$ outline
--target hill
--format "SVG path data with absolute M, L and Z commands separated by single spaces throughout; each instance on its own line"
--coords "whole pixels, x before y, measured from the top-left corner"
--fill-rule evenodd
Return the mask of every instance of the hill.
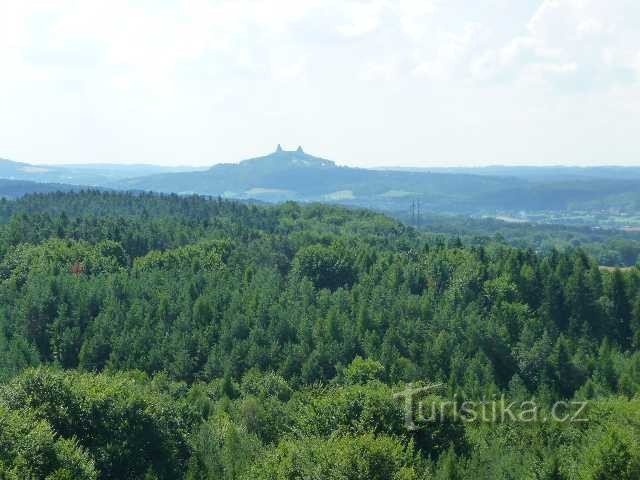
M 422 173 L 426 172 L 482 175 L 523 178 L 534 181 L 559 181 L 593 179 L 640 179 L 640 167 L 606 166 L 581 167 L 567 166 L 510 166 L 495 165 L 479 167 L 392 167 L 378 168 L 386 171 L 391 170 Z
M 408 210 L 411 203 L 419 201 L 424 211 L 473 214 L 504 211 L 546 211 L 623 209 L 632 210 L 640 206 L 640 169 L 617 167 L 580 168 L 568 167 L 490 167 L 479 169 L 419 169 L 377 170 L 343 167 L 329 160 L 307 154 L 301 147 L 294 151 L 285 151 L 279 146 L 273 153 L 234 164 L 220 164 L 202 172 L 183 172 L 146 176 L 115 183 L 113 186 L 163 192 L 192 193 L 241 199 L 253 198 L 269 201 L 297 200 L 330 202 L 367 207 L 396 212 Z
M 84 188 L 90 188 L 75 185 L 52 183 L 43 183 L 30 181 L 14 180 L 9 180 L 0 178 L 0 197 L 3 198 L 14 199 L 25 195 L 37 193 L 67 192 L 80 190 Z
M 331 205 L 286 203 L 260 206 L 227 200 L 188 196 L 90 191 L 32 195 L 0 204 L 0 479 L 97 480 L 288 480 L 595 479 L 638 480 L 640 465 L 640 269 L 603 269 L 579 248 L 540 254 L 490 241 L 478 246 L 428 235 L 375 212 Z
M 294 151 L 285 151 L 279 145 L 274 153 L 242 161 L 237 164 L 219 164 L 203 172 L 188 172 L 147 176 L 117 183 L 121 187 L 164 192 L 193 193 L 234 198 L 256 198 L 270 201 L 293 200 L 334 202 L 388 209 L 407 204 L 411 198 L 422 198 L 427 207 L 435 209 L 458 205 L 462 206 L 469 197 L 469 192 L 480 195 L 498 191 L 505 182 L 505 178 L 461 174 L 383 171 L 338 166 L 332 161 L 305 153 L 301 147 Z M 511 178 L 511 185 L 524 182 Z
M 629 167 L 499 167 L 444 169 L 416 169 L 376 170 L 341 166 L 328 159 L 308 154 L 301 148 L 289 151 L 278 146 L 275 152 L 236 163 L 219 163 L 207 169 L 191 170 L 144 165 L 81 165 L 46 167 L 0 160 L 0 177 L 24 180 L 107 187 L 112 189 L 153 191 L 166 193 L 193 194 L 266 202 L 297 201 L 315 201 L 370 208 L 402 215 L 413 209 L 424 212 L 498 216 L 519 216 L 528 221 L 606 226 L 617 228 L 640 226 L 640 169 Z
M 163 173 L 173 173 L 186 170 L 196 171 L 196 167 L 169 167 L 141 164 L 87 164 L 49 165 L 37 165 L 9 160 L 0 158 L 0 178 L 31 181 L 45 183 L 63 183 L 79 185 L 106 186 L 108 183 L 132 177 Z

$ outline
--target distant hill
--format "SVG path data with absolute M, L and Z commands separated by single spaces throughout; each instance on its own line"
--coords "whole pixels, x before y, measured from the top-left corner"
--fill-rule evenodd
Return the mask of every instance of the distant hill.
M 39 193 L 66 192 L 77 191 L 90 187 L 85 187 L 74 185 L 51 183 L 44 183 L 20 180 L 16 180 L 0 179 L 0 198 L 12 199 L 21 197 L 28 194 Z
M 429 206 L 436 208 L 466 201 L 470 191 L 480 194 L 487 194 L 500 189 L 506 179 L 495 177 L 464 175 L 444 173 L 424 173 L 371 170 L 338 166 L 332 161 L 305 153 L 301 147 L 292 151 L 285 151 L 279 145 L 273 153 L 260 157 L 245 160 L 237 164 L 219 164 L 203 172 L 189 172 L 154 175 L 131 179 L 117 184 L 122 187 L 164 192 L 193 193 L 222 196 L 232 198 L 254 198 L 272 201 L 286 200 L 321 201 L 390 208 L 399 203 L 405 204 L 416 198 L 420 198 Z M 519 182 L 525 184 L 522 180 L 510 179 L 511 184 Z
M 387 171 L 391 170 L 397 171 L 425 173 L 426 172 L 497 176 L 522 178 L 533 181 L 560 181 L 594 179 L 640 179 L 640 167 L 606 166 L 583 167 L 567 166 L 507 166 L 496 165 L 492 166 L 472 167 L 385 167 L 377 169 Z
M 116 184 L 120 188 L 131 188 L 164 192 L 193 193 L 244 199 L 253 198 L 268 201 L 298 200 L 332 202 L 394 211 L 407 210 L 413 202 L 419 202 L 424 211 L 459 213 L 476 213 L 489 211 L 550 210 L 563 210 L 571 208 L 636 208 L 640 203 L 640 168 L 606 167 L 587 168 L 567 167 L 500 167 L 445 169 L 362 169 L 338 166 L 332 161 L 305 153 L 301 147 L 292 151 L 285 151 L 279 145 L 273 153 L 234 164 L 219 164 L 205 171 L 160 174 L 130 179 Z
M 0 159 L 0 177 L 20 180 L 106 187 L 114 189 L 150 191 L 184 194 L 198 194 L 264 202 L 295 201 L 316 201 L 372 208 L 392 212 L 407 212 L 411 209 L 441 213 L 493 215 L 497 213 L 589 211 L 591 216 L 624 213 L 638 217 L 631 224 L 640 223 L 640 167 L 517 167 L 499 166 L 475 168 L 442 168 L 366 169 L 341 166 L 328 159 L 308 154 L 300 146 L 295 150 L 283 150 L 279 145 L 272 153 L 236 163 L 221 163 L 207 169 L 188 170 L 147 165 L 83 165 L 39 166 Z
M 254 198 L 301 199 L 308 196 L 312 197 L 325 190 L 327 183 L 335 183 L 340 172 L 356 169 L 343 169 L 336 166 L 334 162 L 304 153 L 301 148 L 294 151 L 284 151 L 279 146 L 276 151 L 268 155 L 243 161 L 238 164 L 218 164 L 205 171 L 160 174 L 130 179 L 116 184 L 121 187 L 144 189 L 163 192 L 194 193 L 241 198 Z M 317 185 L 321 177 L 324 185 Z M 309 192 L 310 187 L 314 192 Z
M 127 178 L 162 173 L 173 173 L 187 170 L 194 171 L 196 167 L 169 167 L 140 164 L 127 165 L 117 164 L 89 164 L 47 165 L 36 165 L 4 159 L 0 159 L 0 178 L 41 182 L 47 182 L 103 186 L 109 183 Z

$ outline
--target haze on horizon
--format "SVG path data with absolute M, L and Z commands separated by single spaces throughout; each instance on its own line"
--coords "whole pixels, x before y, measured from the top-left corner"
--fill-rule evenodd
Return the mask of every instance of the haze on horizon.
M 137 163 L 204 166 L 272 153 L 277 143 L 290 150 L 302 145 L 306 152 L 352 166 L 599 165 L 640 165 L 640 147 L 636 132 L 640 123 L 640 2 L 633 0 L 489 0 L 485 2 L 430 0 L 394 0 L 355 1 L 335 0 L 210 0 L 12 1 L 0 0 L 0 157 L 30 163 Z

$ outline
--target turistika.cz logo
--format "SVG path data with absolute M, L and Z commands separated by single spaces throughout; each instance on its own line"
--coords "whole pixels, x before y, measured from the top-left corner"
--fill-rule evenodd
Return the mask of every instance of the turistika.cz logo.
M 395 398 L 403 401 L 405 427 L 409 430 L 417 430 L 431 423 L 437 422 L 460 421 L 470 423 L 476 422 L 491 423 L 502 423 L 517 422 L 522 423 L 545 422 L 571 423 L 576 422 L 588 422 L 587 413 L 588 401 L 558 401 L 551 404 L 540 405 L 534 397 L 523 401 L 510 401 L 503 395 L 489 399 L 473 400 L 459 400 L 455 394 L 452 400 L 446 400 L 434 394 L 443 386 L 439 384 L 430 384 L 422 386 L 414 386 L 410 383 L 405 390 L 395 394 Z

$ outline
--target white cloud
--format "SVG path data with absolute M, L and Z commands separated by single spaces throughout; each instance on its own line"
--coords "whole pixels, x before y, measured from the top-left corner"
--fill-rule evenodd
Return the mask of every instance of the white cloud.
M 423 75 L 430 78 L 434 78 L 442 80 L 446 80 L 455 75 L 460 75 L 460 69 L 468 64 L 470 55 L 476 47 L 477 43 L 481 42 L 486 33 L 482 26 L 475 24 L 468 24 L 463 27 L 461 31 L 456 33 L 446 32 L 439 32 L 432 44 L 432 48 L 428 48 L 426 52 L 421 56 L 427 60 L 421 60 L 415 68 L 414 73 L 420 76 Z
M 337 30 L 346 37 L 358 37 L 373 32 L 379 27 L 385 3 L 379 0 L 372 1 L 345 1 L 343 5 L 344 11 L 346 18 L 346 22 L 337 26 Z
M 429 32 L 428 23 L 426 19 L 436 13 L 437 9 L 437 4 L 435 0 L 397 0 L 394 4 L 395 9 L 399 19 L 402 31 L 411 38 L 418 41 L 426 36 Z
M 491 147 L 506 141 L 504 152 L 517 151 L 515 128 L 530 129 L 552 122 L 552 105 L 563 105 L 564 110 L 588 122 L 589 107 L 595 119 L 604 108 L 604 118 L 617 119 L 619 131 L 637 123 L 640 106 L 626 104 L 625 99 L 639 99 L 640 55 L 640 3 L 635 0 L 538 0 L 470 2 L 459 0 L 58 0 L 0 1 L 0 155 L 27 161 L 156 161 L 170 163 L 186 156 L 191 164 L 237 159 L 279 143 L 308 143 L 321 154 L 353 162 L 392 164 L 399 145 L 406 145 L 396 161 L 417 164 L 415 157 L 428 148 L 429 157 L 463 164 L 467 156 L 507 162 L 510 158 L 495 158 Z M 564 146 L 567 138 L 579 138 L 579 126 L 560 128 L 548 148 Z M 482 147 L 458 140 L 467 134 L 482 136 Z M 426 131 L 432 132 L 428 147 L 422 145 Z M 585 143 L 584 151 L 603 151 L 596 146 Z M 639 150 L 629 142 L 629 159 Z M 602 144 L 614 134 L 602 132 Z M 535 158 L 535 149 L 522 153 Z
M 376 81 L 380 80 L 388 82 L 394 81 L 398 79 L 399 71 L 398 65 L 392 61 L 389 62 L 369 63 L 363 69 L 361 76 L 362 80 L 367 81 Z
M 573 76 L 574 89 L 580 91 L 591 88 L 605 88 L 620 82 L 625 83 L 634 80 L 632 57 L 634 46 L 640 45 L 640 32 L 635 29 L 632 22 L 625 22 L 624 2 L 606 2 L 607 7 L 603 8 L 604 3 L 597 0 L 544 0 L 528 22 L 525 34 L 514 38 L 498 49 L 481 54 L 471 65 L 472 74 L 481 79 L 518 78 L 525 81 L 538 81 L 546 79 L 552 84 L 559 80 L 564 84 L 567 76 Z

